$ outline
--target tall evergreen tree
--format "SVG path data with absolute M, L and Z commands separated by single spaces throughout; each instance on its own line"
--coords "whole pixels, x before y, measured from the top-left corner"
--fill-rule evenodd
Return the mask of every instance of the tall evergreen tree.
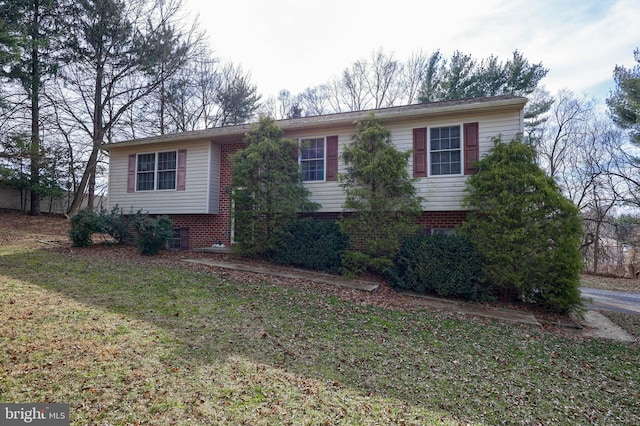
M 220 110 L 220 119 L 218 123 L 220 126 L 233 125 L 244 123 L 253 117 L 260 106 L 259 101 L 261 96 L 257 94 L 257 86 L 251 83 L 250 78 L 250 73 L 246 73 L 239 67 L 230 64 L 223 70 L 222 83 L 215 98 Z
M 636 64 L 633 68 L 628 69 L 623 66 L 616 66 L 614 70 L 614 78 L 616 85 L 615 91 L 609 95 L 611 96 L 606 100 L 614 120 L 619 126 L 630 131 L 631 138 L 634 143 L 640 145 L 640 49 L 635 49 L 634 53 L 634 57 Z
M 340 183 L 346 194 L 345 212 L 341 220 L 341 228 L 350 239 L 350 250 L 343 255 L 345 268 L 353 273 L 369 269 L 380 274 L 393 266 L 393 260 L 403 238 L 416 230 L 415 220 L 421 211 L 420 199 L 407 170 L 407 164 L 412 152 L 399 152 L 392 141 L 390 131 L 371 113 L 367 118 L 358 123 L 356 132 L 352 137 L 352 143 L 344 148 L 342 158 L 347 168 L 346 173 L 340 176 Z
M 497 289 L 504 300 L 514 300 L 541 305 L 553 311 L 564 313 L 580 310 L 582 304 L 579 289 L 579 274 L 582 265 L 579 249 L 582 232 L 577 208 L 563 196 L 555 181 L 546 175 L 536 163 L 536 153 L 532 146 L 515 139 L 508 143 L 496 138 L 492 149 L 478 164 L 478 173 L 470 176 L 467 182 L 467 195 L 463 203 L 470 211 L 460 230 L 473 241 L 486 262 L 485 272 L 491 285 Z
M 0 57 L 3 61 L 0 71 L 1 76 L 18 82 L 26 94 L 29 101 L 30 116 L 29 177 L 29 188 L 31 195 L 30 215 L 40 215 L 40 206 L 41 184 L 40 180 L 42 151 L 40 125 L 40 102 L 45 78 L 57 73 L 66 34 L 65 21 L 68 17 L 69 5 L 68 1 L 38 0 L 0 0 L 0 44 Z
M 237 250 L 244 255 L 263 256 L 271 250 L 277 231 L 285 228 L 295 220 L 299 212 L 312 211 L 319 207 L 308 200 L 309 192 L 303 185 L 299 165 L 292 153 L 299 151 L 297 141 L 284 138 L 284 133 L 273 119 L 262 117 L 256 127 L 245 138 L 246 148 L 232 155 L 232 184 L 234 207 L 233 213 Z

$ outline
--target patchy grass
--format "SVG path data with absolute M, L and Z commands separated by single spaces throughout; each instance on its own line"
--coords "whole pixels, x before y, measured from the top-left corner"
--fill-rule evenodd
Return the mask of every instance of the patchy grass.
M 627 278 L 610 277 L 595 275 L 584 274 L 580 276 L 581 286 L 586 287 L 606 290 L 630 292 L 640 292 L 640 280 Z
M 601 313 L 607 317 L 616 324 L 639 339 L 640 339 L 640 316 L 638 315 L 627 314 L 615 312 L 607 311 L 601 311 Z
M 100 250 L 35 251 L 18 244 L 0 246 L 0 348 L 0 402 L 70 402 L 72 424 L 363 424 L 640 424 L 640 387 L 640 346 L 595 339 L 573 339 L 534 328 L 453 315 L 429 309 L 391 309 L 350 302 L 312 286 L 284 286 L 253 274 L 235 275 L 171 265 L 141 264 L 132 259 L 102 259 Z

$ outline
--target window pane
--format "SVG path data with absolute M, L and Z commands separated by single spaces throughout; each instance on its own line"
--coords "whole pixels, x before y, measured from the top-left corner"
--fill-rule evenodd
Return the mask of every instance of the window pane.
M 137 173 L 137 182 L 136 189 L 139 191 L 154 190 L 154 172 L 146 172 L 144 173 Z
M 316 138 L 312 139 L 305 139 L 301 140 L 301 165 L 305 181 L 320 181 L 324 180 L 324 170 L 325 142 L 324 138 Z
M 140 172 L 155 171 L 155 154 L 153 153 L 151 154 L 142 154 L 138 155 L 137 171 Z
M 158 172 L 158 190 L 169 189 L 175 189 L 176 175 L 176 171 L 165 171 L 161 172 Z
M 306 181 L 313 181 L 324 180 L 324 160 L 314 160 L 312 161 L 307 161 L 303 163 L 304 179 Z
M 158 154 L 158 171 L 165 170 L 176 170 L 176 154 L 175 150 L 170 152 L 162 152 Z
M 317 159 L 324 158 L 324 138 L 318 138 L 314 139 L 306 139 L 301 141 L 302 149 L 301 159 Z

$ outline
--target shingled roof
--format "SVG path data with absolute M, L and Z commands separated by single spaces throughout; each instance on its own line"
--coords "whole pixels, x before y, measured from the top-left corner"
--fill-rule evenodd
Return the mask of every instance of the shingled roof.
M 493 112 L 523 108 L 528 98 L 512 95 L 500 95 L 498 96 L 452 100 L 367 110 L 328 114 L 322 115 L 278 120 L 277 123 L 285 132 L 306 129 L 325 128 L 351 124 L 366 117 L 371 111 L 383 122 L 395 120 L 456 114 L 480 110 L 488 112 Z M 119 147 L 160 143 L 178 142 L 198 140 L 214 140 L 222 142 L 234 140 L 252 130 L 254 123 L 212 128 L 193 131 L 176 133 L 104 144 L 103 148 L 108 150 Z

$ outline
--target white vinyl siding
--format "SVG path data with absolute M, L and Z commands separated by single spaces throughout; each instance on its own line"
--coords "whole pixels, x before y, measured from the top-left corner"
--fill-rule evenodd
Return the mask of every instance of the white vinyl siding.
M 212 151 L 211 142 L 207 141 L 195 142 L 149 146 L 132 146 L 120 149 L 112 149 L 109 159 L 109 206 L 113 208 L 116 204 L 126 212 L 140 209 L 151 214 L 185 214 L 218 213 L 219 195 L 219 169 L 210 174 Z M 143 191 L 127 192 L 128 166 L 128 158 L 130 154 L 149 154 L 174 150 L 186 149 L 186 179 L 184 191 Z M 217 178 L 211 175 L 217 173 Z M 211 185 L 215 180 L 216 186 Z M 219 165 L 219 156 L 217 161 Z
M 479 122 L 480 157 L 484 156 L 492 146 L 492 139 L 500 134 L 503 140 L 509 141 L 522 132 L 520 115 L 518 111 L 513 112 L 486 114 L 472 114 L 456 117 L 453 122 L 450 117 L 435 119 L 408 121 L 397 124 L 390 124 L 382 123 L 392 132 L 392 140 L 399 150 L 403 151 L 412 150 L 413 144 L 413 129 L 421 127 L 436 127 L 449 126 L 453 123 L 464 123 Z M 464 196 L 467 176 L 461 175 L 443 175 L 416 179 L 415 185 L 419 195 L 425 199 L 422 205 L 425 211 L 450 211 L 463 210 L 461 203 Z M 305 182 L 305 187 L 311 191 L 310 200 L 321 204 L 319 212 L 341 212 L 345 199 L 344 193 L 338 182 Z M 350 143 L 355 128 L 336 129 L 326 132 L 339 135 L 339 154 L 343 152 L 345 142 Z M 286 137 L 299 138 L 312 137 L 315 135 L 303 135 L 292 133 Z M 338 164 L 338 172 L 343 173 L 347 172 L 341 159 Z M 410 177 L 413 173 L 413 164 L 411 158 L 407 165 Z
M 111 148 L 109 182 L 109 206 L 117 205 L 126 211 L 139 209 L 152 214 L 218 214 L 224 206 L 219 206 L 221 173 L 229 172 L 220 169 L 220 146 L 214 141 L 200 140 L 198 141 L 145 144 Z M 490 113 L 448 113 L 420 119 L 415 118 L 392 122 L 382 122 L 391 133 L 393 142 L 401 152 L 413 149 L 413 129 L 440 127 L 466 123 L 479 123 L 479 157 L 485 156 L 492 146 L 492 138 L 500 135 L 505 142 L 523 132 L 521 110 Z M 145 191 L 127 192 L 128 160 L 130 154 L 144 154 L 186 149 L 187 154 L 185 191 Z M 462 210 L 461 202 L 465 193 L 466 175 L 451 175 L 431 176 L 416 179 L 415 184 L 420 196 L 424 198 L 423 209 L 427 211 L 447 211 Z M 344 192 L 337 181 L 310 181 L 303 184 L 311 191 L 310 200 L 321 205 L 319 212 L 342 212 L 345 199 Z M 325 141 L 325 167 L 324 172 L 326 176 L 326 136 L 338 136 L 338 154 L 343 154 L 345 144 L 349 144 L 355 129 L 354 125 L 342 124 L 338 126 L 329 126 L 321 132 L 316 129 L 312 130 L 286 131 L 285 136 L 294 139 L 306 139 L 323 137 Z M 338 173 L 346 173 L 345 164 L 339 159 L 338 164 Z M 410 157 L 407 166 L 409 175 L 413 176 L 413 162 Z

